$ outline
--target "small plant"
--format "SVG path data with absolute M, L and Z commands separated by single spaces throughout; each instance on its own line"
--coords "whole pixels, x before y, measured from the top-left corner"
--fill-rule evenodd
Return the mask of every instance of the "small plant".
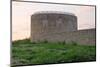
M 45 39 L 44 43 L 48 43 L 47 39 L 46 41 Z
M 72 41 L 72 45 L 76 46 L 77 44 L 78 46 L 78 43 L 74 41 Z
M 32 44 L 36 44 L 36 42 L 32 42 Z
M 49 43 L 47 42 L 49 41 L 45 40 L 41 43 Z
M 60 41 L 56 43 L 61 44 L 62 44 Z
M 61 43 L 64 45 L 67 43 L 64 41 Z
M 66 41 L 60 41 L 56 43 L 64 45 L 66 44 Z

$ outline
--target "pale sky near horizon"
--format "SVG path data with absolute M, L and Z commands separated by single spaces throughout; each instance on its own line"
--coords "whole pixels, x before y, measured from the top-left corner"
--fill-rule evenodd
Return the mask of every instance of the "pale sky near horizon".
M 31 24 L 30 19 L 32 14 L 38 11 L 56 11 L 69 12 L 75 14 L 78 18 L 78 29 L 84 29 L 95 28 L 95 7 L 91 6 L 83 6 L 69 5 L 53 4 L 40 3 L 36 3 L 20 2 L 12 2 L 12 40 L 15 40 L 22 39 L 30 37 L 30 22 Z

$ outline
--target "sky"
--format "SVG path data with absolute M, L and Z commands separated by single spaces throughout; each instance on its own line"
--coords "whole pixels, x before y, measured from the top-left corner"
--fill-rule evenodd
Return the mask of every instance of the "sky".
M 75 14 L 78 18 L 78 30 L 85 29 L 95 28 L 95 7 L 91 6 L 84 6 L 74 5 L 70 5 L 54 4 L 41 3 L 37 3 L 21 2 L 17 2 L 13 1 L 12 4 L 12 40 L 17 40 L 27 38 L 31 37 L 30 36 L 30 26 L 31 20 L 30 22 L 31 18 L 31 15 L 38 11 L 56 11 L 67 12 Z

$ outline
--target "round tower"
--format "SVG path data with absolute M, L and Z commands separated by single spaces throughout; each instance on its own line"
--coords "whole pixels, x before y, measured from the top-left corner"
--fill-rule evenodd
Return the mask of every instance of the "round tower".
M 56 34 L 57 33 L 61 33 L 75 31 L 77 30 L 77 18 L 74 14 L 65 12 L 59 12 L 55 11 L 57 12 L 53 11 L 40 11 L 42 12 L 37 12 L 32 15 L 31 18 L 31 41 L 37 41 L 41 39 L 43 35 L 44 38 L 44 36 L 48 36 L 48 33 L 50 35 L 51 33 L 51 35 L 55 33 Z

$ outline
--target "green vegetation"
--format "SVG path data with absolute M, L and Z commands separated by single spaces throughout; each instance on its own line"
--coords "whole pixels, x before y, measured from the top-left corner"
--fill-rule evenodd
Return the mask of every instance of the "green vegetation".
M 74 42 L 70 43 L 61 42 L 54 43 L 52 42 L 53 43 L 46 41 L 39 42 L 37 43 L 35 42 L 31 43 L 29 39 L 26 39 L 22 40 L 14 41 L 12 44 L 12 63 L 13 67 L 15 65 L 21 65 L 34 64 L 32 65 L 39 64 L 45 64 L 60 63 L 64 63 L 79 62 L 94 61 L 96 60 L 96 48 L 95 46 L 79 45 L 78 44 Z

